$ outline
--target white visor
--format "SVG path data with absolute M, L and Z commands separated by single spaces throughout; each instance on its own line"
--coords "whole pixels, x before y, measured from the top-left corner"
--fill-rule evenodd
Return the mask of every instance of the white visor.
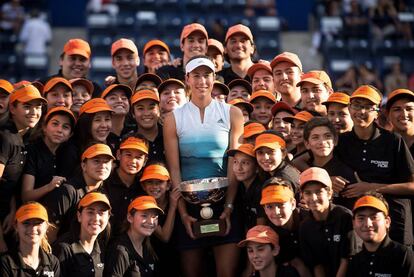
M 186 74 L 190 73 L 191 72 L 195 69 L 201 66 L 206 66 L 212 70 L 214 73 L 215 71 L 215 67 L 212 61 L 206 58 L 196 58 L 187 63 L 186 67 L 185 68 Z

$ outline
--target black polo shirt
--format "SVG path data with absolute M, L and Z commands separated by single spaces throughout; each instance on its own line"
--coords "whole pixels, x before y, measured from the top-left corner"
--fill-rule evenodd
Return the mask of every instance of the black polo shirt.
M 86 276 L 95 277 L 99 277 L 103 276 L 104 264 L 104 254 L 101 250 L 97 239 L 95 242 L 93 249 L 90 254 L 86 252 L 76 237 L 71 233 L 66 235 L 56 243 L 53 248 L 53 252 L 58 258 L 60 262 L 61 276 L 67 276 L 69 277 L 73 276 L 80 277 Z
M 277 267 L 275 277 L 298 277 L 300 276 L 296 269 L 292 266 L 288 265 L 278 264 Z M 260 272 L 256 271 L 250 276 L 255 277 L 261 277 Z
M 288 180 L 292 183 L 293 187 L 292 188 L 294 192 L 296 201 L 299 203 L 300 199 L 300 189 L 299 181 L 300 171 L 295 167 L 288 162 L 284 161 L 282 161 L 280 165 L 273 171 L 272 172 L 270 177 L 279 177 Z
M 253 227 L 257 225 L 257 217 L 265 217 L 265 214 L 263 208 L 260 204 L 262 187 L 263 182 L 261 180 L 258 175 L 256 177 L 247 189 L 243 183 L 239 182 L 238 196 L 236 201 L 239 208 L 238 210 L 242 212 L 242 214 L 244 221 L 244 226 L 246 231 Z
M 216 74 L 224 79 L 224 83 L 227 85 L 232 81 L 235 79 L 243 79 L 251 83 L 251 81 L 250 77 L 246 74 L 246 75 L 244 78 L 238 75 L 232 70 L 231 66 L 224 68 Z
M 158 122 L 157 126 L 158 130 L 158 133 L 156 137 L 153 141 L 148 140 L 149 146 L 148 160 L 147 164 L 154 162 L 161 162 L 165 163 L 164 145 L 163 138 L 163 127 Z
M 9 111 L 6 111 L 6 112 L 0 115 L 0 130 L 1 130 L 6 126 L 8 121 L 9 121 Z
M 330 209 L 328 217 L 326 221 L 316 221 L 312 215 L 312 213 L 304 220 L 300 226 L 299 231 L 300 246 L 303 259 L 305 263 L 313 272 L 314 266 L 321 265 L 325 268 L 326 276 L 335 276 L 339 267 L 341 258 L 348 258 L 349 252 L 349 244 L 348 233 L 353 229 L 352 222 L 352 212 L 344 207 L 331 204 L 329 208 Z
M 24 263 L 23 259 L 20 253 L 17 249 L 13 249 L 8 253 L 0 257 L 0 276 L 27 277 L 37 276 L 48 277 L 56 277 L 61 276 L 60 266 L 59 261 L 54 255 L 46 253 L 41 247 L 39 250 L 39 259 L 40 259 L 38 267 L 34 269 Z
M 0 180 L 0 223 L 10 211 L 10 201 L 13 195 L 20 198 L 20 182 L 26 159 L 26 153 L 24 140 L 17 132 L 15 124 L 7 126 L 10 128 L 0 131 L 0 163 L 4 165 L 4 170 Z
M 54 154 L 50 150 L 44 142 L 45 141 L 41 138 L 35 142 L 27 146 L 27 159 L 23 173 L 34 176 L 35 180 L 34 189 L 39 188 L 47 184 L 52 180 L 53 176 L 57 176 L 56 163 L 56 158 Z
M 349 258 L 347 273 L 347 276 L 351 277 L 355 277 L 362 276 L 360 277 L 375 276 L 399 276 L 403 277 L 414 276 L 414 255 L 412 249 L 391 240 L 387 235 L 379 247 L 375 252 L 369 252 L 364 246 L 361 252 Z
M 129 187 L 123 183 L 118 174 L 118 169 L 113 171 L 108 179 L 104 181 L 103 187 L 106 193 L 111 204 L 112 209 L 111 211 L 112 215 L 110 218 L 112 238 L 118 235 L 121 233 L 122 226 L 126 218 L 129 204 L 139 195 L 144 195 L 143 190 L 139 182 L 139 176 L 136 177 L 134 183 Z
M 42 199 L 42 203 L 46 207 L 48 212 L 49 222 L 55 225 L 59 228 L 59 235 L 66 233 L 70 230 L 71 222 L 76 219 L 76 214 L 78 201 L 87 193 L 87 184 L 86 184 L 82 174 L 80 174 L 70 179 L 65 183 L 48 194 Z M 96 191 L 104 192 L 103 186 Z
M 156 70 L 156 75 L 158 75 L 162 80 L 166 80 L 172 78 L 180 80 L 184 82 L 185 80 L 185 70 L 184 65 L 181 64 L 177 66 L 169 65 L 162 66 L 162 67 Z
M 68 178 L 66 179 L 72 178 L 74 174 L 80 172 L 81 154 L 79 146 L 76 144 L 75 139 L 72 138 L 60 145 L 56 151 L 56 160 L 57 170 L 56 172 L 58 176 L 62 176 Z
M 136 251 L 127 233 L 123 233 L 111 246 L 107 252 L 104 272 L 104 276 L 134 276 L 149 277 L 156 276 L 155 271 L 155 260 L 150 254 L 144 243 L 143 248 L 143 257 L 140 256 Z
M 280 251 L 276 259 L 279 263 L 284 263 L 288 262 L 297 257 L 301 258 L 301 252 L 299 242 L 299 228 L 301 223 L 305 218 L 309 216 L 309 211 L 302 209 L 296 208 L 293 212 L 290 220 L 293 220 L 292 229 L 290 230 L 283 228 L 283 226 L 277 226 L 272 223 L 269 220 L 267 224 L 273 228 L 279 236 Z
M 414 174 L 414 162 L 407 146 L 401 136 L 378 127 L 375 125 L 375 130 L 372 136 L 369 140 L 363 140 L 359 139 L 353 130 L 340 135 L 338 144 L 334 151 L 335 155 L 350 167 L 355 170 L 362 181 L 385 184 L 400 183 L 411 181 L 412 174 Z M 412 245 L 414 241 L 413 238 L 413 230 L 411 200 L 411 196 L 407 195 L 392 195 L 388 194 L 384 196 L 388 202 L 390 208 L 391 226 L 389 235 L 391 239 L 406 245 Z

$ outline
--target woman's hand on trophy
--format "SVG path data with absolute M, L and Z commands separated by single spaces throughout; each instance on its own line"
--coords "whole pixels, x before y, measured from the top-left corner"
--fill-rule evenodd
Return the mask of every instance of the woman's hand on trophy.
M 188 214 L 185 214 L 181 216 L 181 218 L 182 222 L 186 230 L 188 235 L 193 239 L 197 239 L 196 238 L 193 232 L 193 228 L 192 227 L 193 223 L 197 222 L 197 219 L 193 217 Z
M 221 220 L 225 220 L 226 224 L 226 231 L 224 235 L 224 236 L 229 234 L 231 226 L 231 222 L 230 217 L 231 217 L 232 209 L 225 207 L 220 217 Z

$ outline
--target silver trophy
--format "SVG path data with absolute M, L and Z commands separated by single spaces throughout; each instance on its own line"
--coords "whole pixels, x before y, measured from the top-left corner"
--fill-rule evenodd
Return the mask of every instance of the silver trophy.
M 228 185 L 228 179 L 225 177 L 213 177 L 211 178 L 198 179 L 181 182 L 180 186 L 181 194 L 186 201 L 192 204 L 201 206 L 200 215 L 203 219 L 193 224 L 193 230 L 196 237 L 200 237 L 216 235 L 220 235 L 225 233 L 225 220 L 211 219 L 213 216 L 213 209 L 210 207 L 211 203 L 217 202 L 221 200 L 225 197 Z

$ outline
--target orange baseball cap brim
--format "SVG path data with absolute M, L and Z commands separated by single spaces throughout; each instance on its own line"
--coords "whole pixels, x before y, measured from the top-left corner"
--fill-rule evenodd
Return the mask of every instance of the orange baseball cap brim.
M 285 186 L 275 185 L 265 187 L 262 191 L 262 197 L 259 205 L 263 205 L 271 203 L 284 203 L 289 201 L 294 198 L 294 195 L 292 190 Z
M 39 203 L 35 202 L 31 202 L 23 205 L 16 211 L 15 217 L 18 223 L 19 222 L 23 222 L 30 219 L 40 219 L 46 221 L 48 221 L 48 216 L 47 211 L 44 206 Z
M 368 195 L 367 195 L 358 199 L 355 203 L 353 209 L 354 214 L 356 210 L 360 208 L 367 207 L 374 208 L 382 212 L 386 215 L 388 215 L 388 210 L 386 206 L 381 200 L 374 196 Z
M 275 97 L 271 92 L 264 90 L 258 90 L 260 91 L 256 91 L 251 95 L 250 102 L 251 103 L 258 99 L 258 98 L 263 97 L 269 100 L 274 103 L 278 102 L 277 101 Z
M 249 138 L 252 136 L 260 134 L 266 130 L 266 129 L 261 123 L 255 122 L 253 123 L 251 123 L 245 126 L 244 127 L 243 137 L 245 138 Z
M 297 113 L 293 116 L 284 117 L 283 120 L 287 122 L 292 123 L 295 119 L 298 120 L 305 122 L 307 122 L 314 117 L 313 116 L 313 115 L 306 111 L 302 111 Z
M 84 151 L 82 155 L 81 160 L 94 158 L 94 157 L 102 155 L 108 156 L 114 160 L 115 160 L 115 158 L 112 154 L 112 152 L 108 145 L 99 143 L 98 143 L 89 147 Z
M 143 49 L 143 54 L 145 55 L 146 53 L 151 47 L 158 46 L 166 50 L 169 56 L 170 54 L 170 50 L 167 44 L 164 42 L 160 40 L 150 40 L 150 41 L 146 43 Z
M 98 192 L 92 192 L 88 193 L 80 200 L 78 205 L 78 209 L 83 208 L 89 206 L 94 203 L 99 202 L 101 202 L 107 205 L 109 209 L 111 209 L 111 205 L 109 200 L 107 196 L 105 194 Z
M 87 88 L 86 89 L 89 94 L 92 95 L 94 90 L 94 86 L 92 82 L 87 79 L 81 78 L 76 78 L 69 80 L 70 84 L 71 82 L 72 88 L 77 85 L 82 85 Z
M 243 153 L 254 158 L 255 158 L 254 146 L 251 144 L 242 144 L 236 149 L 232 149 L 227 151 L 228 156 L 234 156 L 237 152 Z
M 271 149 L 282 149 L 286 148 L 286 143 L 284 139 L 275 134 L 267 133 L 263 133 L 256 137 L 254 151 L 262 147 L 267 147 Z
M 113 84 L 109 86 L 102 92 L 101 97 L 101 98 L 105 98 L 107 96 L 113 91 L 117 89 L 118 90 L 122 90 L 125 94 L 128 99 L 131 97 L 132 93 L 132 91 L 130 87 L 126 85 L 120 84 Z
M 146 154 L 148 154 L 148 147 L 143 140 L 137 138 L 131 137 L 130 137 L 124 141 L 120 146 L 119 149 L 132 149 L 140 151 Z
M 158 103 L 160 101 L 158 96 L 157 93 L 151 90 L 145 89 L 137 91 L 132 97 L 131 100 L 131 106 L 135 104 L 140 101 L 145 100 L 147 99 L 152 100 Z
M 60 77 L 53 77 L 55 78 L 51 78 L 48 82 L 47 81 L 43 89 L 43 95 L 45 95 L 57 85 L 60 84 L 62 84 L 67 87 L 72 91 L 74 91 L 70 82 L 64 78 Z
M 37 88 L 32 85 L 24 85 L 14 90 L 11 94 L 9 98 L 9 105 L 17 101 L 24 103 L 31 102 L 29 101 L 35 100 L 39 100 L 47 104 L 47 100 L 41 96 L 41 95 Z
M 361 98 L 366 99 L 377 105 L 379 105 L 381 102 L 382 98 L 381 96 L 375 89 L 368 85 L 363 85 L 356 89 L 352 94 L 350 98 L 350 100 L 357 98 Z
M 142 176 L 140 180 L 142 182 L 148 180 L 154 179 L 158 180 L 167 181 L 171 178 L 170 177 L 168 170 L 164 167 L 160 165 L 154 164 L 155 165 L 150 165 L 145 168 L 143 172 Z
M 349 105 L 350 99 L 350 98 L 347 94 L 339 92 L 334 92 L 328 97 L 327 101 L 321 103 L 324 105 L 328 105 L 331 103 L 336 103 L 344 105 Z
M 1 89 L 8 93 L 9 94 L 11 94 L 14 89 L 13 85 L 10 82 L 6 81 L 8 80 L 0 79 L 0 89 Z
M 273 79 L 272 70 L 270 66 L 270 63 L 259 62 L 254 64 L 248 69 L 247 75 L 251 78 L 253 78 L 254 74 L 259 70 L 264 70 L 268 72 L 272 77 Z
M 163 214 L 164 214 L 164 211 L 159 207 L 158 206 L 154 197 L 150 196 L 141 196 L 136 198 L 129 204 L 128 209 L 128 213 L 129 213 L 133 210 L 131 209 L 140 210 L 146 210 L 153 209 L 157 210 Z
M 393 91 L 388 95 L 388 99 L 386 105 L 386 109 L 389 110 L 394 102 L 400 99 L 409 99 L 412 101 L 414 101 L 414 92 L 411 91 L 407 89 L 398 89 Z

